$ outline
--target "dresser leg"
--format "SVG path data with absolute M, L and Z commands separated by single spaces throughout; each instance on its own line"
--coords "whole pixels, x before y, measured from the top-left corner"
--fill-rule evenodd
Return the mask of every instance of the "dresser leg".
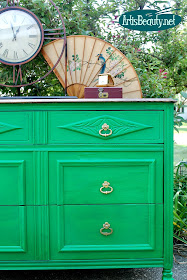
M 173 280 L 175 279 L 171 276 L 173 275 L 172 270 L 168 269 L 163 269 L 163 274 L 162 272 L 163 275 L 162 280 L 167 280 L 168 279 Z

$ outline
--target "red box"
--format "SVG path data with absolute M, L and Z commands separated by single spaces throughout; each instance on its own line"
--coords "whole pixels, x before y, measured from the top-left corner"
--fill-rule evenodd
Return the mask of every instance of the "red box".
M 85 87 L 84 92 L 84 97 L 87 98 L 99 98 L 103 99 L 112 98 L 122 98 L 122 88 L 118 87 Z

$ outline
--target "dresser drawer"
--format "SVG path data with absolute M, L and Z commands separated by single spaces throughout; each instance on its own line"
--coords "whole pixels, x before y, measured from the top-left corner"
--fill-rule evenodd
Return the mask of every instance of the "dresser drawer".
M 27 144 L 32 143 L 32 137 L 33 139 L 32 131 L 33 133 L 32 123 L 33 121 L 32 116 L 32 112 L 0 112 L 0 144 Z
M 83 143 L 81 144 L 97 143 L 163 143 L 163 111 L 57 111 L 57 112 L 48 112 L 48 122 L 49 126 L 48 131 L 48 142 L 52 144 L 68 143 Z
M 64 152 L 49 153 L 49 188 L 50 204 L 56 204 L 60 205 L 65 204 L 95 204 L 138 203 L 163 203 L 163 152 L 111 152 L 74 152 L 68 155 Z
M 117 205 L 76 205 L 54 206 L 50 206 L 51 231 L 50 235 L 51 243 L 51 248 L 52 258 L 55 258 L 55 248 L 59 248 L 56 252 L 56 258 L 63 258 L 65 255 L 69 258 L 74 258 L 76 252 L 79 253 L 78 258 L 81 257 L 81 252 L 84 253 L 86 252 L 87 258 L 91 258 L 91 252 L 99 252 L 95 257 L 98 258 L 102 258 L 102 253 L 107 252 L 106 258 L 110 258 L 114 257 L 115 252 L 118 252 L 118 258 L 138 258 L 143 251 L 144 257 L 150 256 L 155 257 L 163 257 L 163 205 L 153 205 L 145 204 L 139 205 L 131 204 L 127 205 L 119 204 Z
M 126 161 L 109 163 L 82 164 L 81 166 L 64 166 L 64 204 L 85 204 L 120 203 L 155 203 L 155 191 L 159 195 L 157 203 L 163 203 L 162 194 L 162 167 L 158 165 L 155 175 L 155 159 L 149 160 L 127 160 Z M 158 184 L 156 181 L 156 175 L 161 177 Z

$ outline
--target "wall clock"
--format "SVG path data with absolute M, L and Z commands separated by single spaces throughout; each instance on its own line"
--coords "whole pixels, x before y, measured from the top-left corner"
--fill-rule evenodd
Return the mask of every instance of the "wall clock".
M 21 7 L 11 7 L 7 9 L 3 9 L 0 13 L 0 62 L 9 65 L 20 65 L 26 63 L 35 57 L 40 51 L 43 44 L 44 38 L 44 31 L 41 23 L 37 17 L 33 13 L 26 9 Z
M 31 11 L 19 5 L 19 1 L 13 1 L 7 0 L 7 4 L 6 7 L 0 10 L 0 63 L 12 67 L 12 77 L 8 80 L 13 80 L 12 84 L 7 83 L 1 84 L 0 82 L 0 86 L 9 87 L 22 87 L 34 84 L 49 75 L 55 68 L 59 64 L 60 58 L 57 60 L 53 68 L 48 71 L 44 76 L 39 78 L 35 81 L 29 82 L 31 83 L 24 84 L 23 80 L 23 75 L 27 73 L 22 73 L 22 65 L 26 64 L 35 58 L 39 53 L 42 47 L 45 40 L 51 40 L 61 38 L 65 39 L 61 52 L 60 57 L 62 57 L 64 51 L 66 46 L 66 35 L 64 22 L 60 12 L 58 8 L 52 0 L 48 0 L 51 4 L 57 11 L 60 19 L 62 23 L 62 28 L 48 29 L 44 29 L 42 24 L 39 18 Z

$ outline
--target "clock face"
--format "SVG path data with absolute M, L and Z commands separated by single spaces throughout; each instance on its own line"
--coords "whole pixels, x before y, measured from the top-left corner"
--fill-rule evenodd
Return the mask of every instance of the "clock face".
M 39 52 L 43 44 L 44 37 L 44 33 L 43 28 L 39 20 L 33 13 L 26 9 L 19 7 L 12 7 L 4 9 L 0 12 L 0 62 L 5 64 L 12 65 L 20 65 L 25 63 L 29 61 L 35 57 Z

